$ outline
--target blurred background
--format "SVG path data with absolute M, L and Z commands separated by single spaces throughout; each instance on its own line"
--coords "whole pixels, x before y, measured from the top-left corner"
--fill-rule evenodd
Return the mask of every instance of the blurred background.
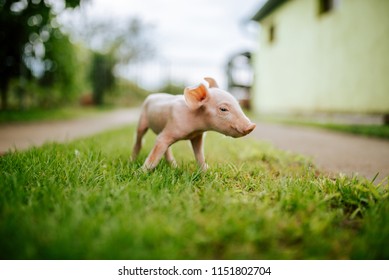
M 128 0 L 18 0 L 0 0 L 1 80 L 1 111 L 27 110 L 34 108 L 53 108 L 76 105 L 104 105 L 137 106 L 149 92 L 161 91 L 181 94 L 185 86 L 201 83 L 204 76 L 213 76 L 223 88 L 232 83 L 227 73 L 231 73 L 232 60 L 241 53 L 250 53 L 257 48 L 257 34 L 258 24 L 250 20 L 263 1 L 259 0 L 233 1 L 212 1 L 146 0 L 142 1 Z M 253 74 L 247 60 L 240 63 L 238 59 L 236 70 L 238 77 L 251 84 Z
M 0 0 L 0 38 L 1 42 L 0 71 L 1 112 L 9 112 L 77 106 L 105 105 L 114 106 L 138 106 L 150 92 L 165 92 L 181 94 L 185 86 L 199 83 L 205 75 L 214 77 L 222 87 L 230 90 L 245 107 L 253 109 L 256 113 L 331 118 L 335 121 L 384 124 L 389 122 L 389 13 L 389 0 L 241 0 L 196 0 L 159 0 Z
M 262 113 L 300 115 L 318 120 L 323 117 L 325 121 L 357 123 L 388 123 L 389 103 L 389 0 L 373 0 L 369 1 L 359 0 L 268 0 L 251 19 L 260 23 L 261 30 L 258 42 L 259 48 L 255 57 L 254 67 L 256 76 L 252 95 L 254 107 Z

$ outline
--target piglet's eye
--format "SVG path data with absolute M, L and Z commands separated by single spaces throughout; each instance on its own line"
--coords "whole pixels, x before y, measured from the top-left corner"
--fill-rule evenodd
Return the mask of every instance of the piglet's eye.
M 221 107 L 218 109 L 222 112 L 228 112 L 228 108 L 222 107 Z

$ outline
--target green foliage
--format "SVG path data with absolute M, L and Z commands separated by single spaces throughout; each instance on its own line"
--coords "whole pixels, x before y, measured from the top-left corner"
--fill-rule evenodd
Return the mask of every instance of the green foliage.
M 91 79 L 93 91 L 93 96 L 94 104 L 98 105 L 102 105 L 104 102 L 104 95 L 107 91 L 113 87 L 115 82 L 115 78 L 113 74 L 113 68 L 115 63 L 113 59 L 110 55 L 97 53 L 95 52 L 92 57 L 91 74 Z
M 0 56 L 0 76 L 1 109 L 15 108 L 24 109 L 33 107 L 50 108 L 68 105 L 75 102 L 82 94 L 86 97 L 92 86 L 94 103 L 100 105 L 104 103 L 104 97 L 107 92 L 116 91 L 114 68 L 125 67 L 128 63 L 150 57 L 153 51 L 150 42 L 150 28 L 135 17 L 127 22 L 114 23 L 101 21 L 97 22 L 78 22 L 73 31 L 68 27 L 68 33 L 63 33 L 66 28 L 60 26 L 56 20 L 59 5 L 53 4 L 49 1 L 37 0 L 32 1 L 0 0 L 0 42 L 2 46 Z M 88 61 L 85 60 L 85 50 L 71 42 L 67 34 L 72 34 L 72 38 L 79 38 L 89 48 Z M 66 8 L 73 8 L 78 6 L 81 0 L 63 0 Z
M 85 78 L 83 72 L 87 70 L 81 66 L 84 65 L 79 62 L 79 57 L 77 53 L 79 51 L 71 42 L 68 36 L 60 32 L 60 30 L 56 30 L 52 39 L 47 43 L 46 48 L 47 69 L 42 78 L 39 79 L 39 84 L 45 88 L 58 88 L 60 95 L 51 97 L 49 93 L 44 96 L 50 100 L 50 96 L 53 101 L 49 102 L 51 106 L 57 103 L 62 104 L 67 104 L 73 101 L 74 102 L 79 96 L 82 86 L 83 81 L 80 79 Z
M 72 23 L 68 26 L 69 32 L 81 41 L 90 49 L 97 52 L 109 54 L 114 60 L 117 65 L 126 65 L 131 62 L 147 59 L 154 55 L 154 49 L 151 43 L 152 39 L 152 28 L 136 17 L 125 20 L 121 19 L 119 21 L 105 20 L 99 19 L 98 21 L 85 18 L 83 20 Z
M 360 135 L 371 137 L 383 138 L 384 139 L 389 139 L 389 125 L 385 124 L 379 125 L 381 124 L 346 124 L 328 123 L 314 122 L 296 118 L 296 119 L 291 118 L 287 119 L 282 117 L 265 117 L 264 120 L 274 122 L 279 122 L 288 124 L 293 125 L 302 125 L 315 127 L 332 130 Z
M 114 89 L 110 91 L 108 95 L 105 96 L 105 105 L 109 106 L 120 107 L 133 107 L 140 106 L 148 95 L 150 94 L 150 92 L 139 86 L 135 83 L 124 79 L 115 79 L 115 85 Z
M 98 105 L 102 105 L 108 92 L 115 90 L 117 77 L 114 74 L 114 68 L 118 69 L 132 62 L 148 58 L 152 55 L 152 50 L 149 39 L 146 35 L 148 27 L 139 20 L 135 18 L 127 22 L 121 23 L 120 25 L 102 21 L 89 23 L 85 28 L 81 30 L 79 35 L 88 44 L 91 49 L 95 50 L 92 55 L 91 76 L 90 74 L 93 91 L 93 95 L 94 103 Z
M 45 62 L 45 46 L 52 38 L 53 33 L 57 30 L 54 26 L 55 15 L 52 10 L 52 6 L 45 1 L 22 1 L 12 0 L 4 1 L 0 1 L 0 26 L 2 27 L 0 31 L 0 43 L 2 47 L 0 54 L 0 78 L 1 104 L 3 109 L 7 108 L 8 98 L 8 87 L 11 79 L 18 77 L 25 79 L 30 79 L 32 74 L 38 76 L 46 71 L 44 64 Z M 79 5 L 80 0 L 65 1 L 65 6 L 73 8 Z
M 389 257 L 388 184 L 374 185 L 362 179 L 342 177 L 330 178 L 320 174 L 306 159 L 279 151 L 266 144 L 247 139 L 231 139 L 212 132 L 207 135 L 205 150 L 210 168 L 206 173 L 199 172 L 188 144 L 181 141 L 172 147 L 180 166 L 175 169 L 162 162 L 154 172 L 144 173 L 139 169 L 156 138 L 149 133 L 146 138 L 146 145 L 136 163 L 127 161 L 131 150 L 131 138 L 136 128 L 131 127 L 76 141 L 66 145 L 52 144 L 0 157 L 0 258 L 13 259 L 345 259 L 354 258 L 385 259 Z
M 158 90 L 158 92 L 167 93 L 178 95 L 184 94 L 183 93 L 186 86 L 182 84 L 177 84 L 170 81 L 169 81 L 165 83 L 165 84 L 162 88 Z
M 389 125 L 350 125 L 325 124 L 321 125 L 316 125 L 319 127 L 345 132 L 360 135 L 375 137 L 386 139 L 389 139 Z

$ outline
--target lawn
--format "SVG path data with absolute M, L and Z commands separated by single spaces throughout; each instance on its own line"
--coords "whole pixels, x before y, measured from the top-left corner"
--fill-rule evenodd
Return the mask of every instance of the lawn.
M 132 163 L 128 160 L 132 146 L 134 130 L 132 126 L 65 144 L 47 144 L 42 147 L 5 155 L 0 158 L 0 259 L 7 259 L 373 259 L 389 259 L 389 184 L 372 183 L 363 179 L 342 177 L 331 178 L 321 173 L 305 158 L 276 150 L 270 145 L 247 138 L 233 139 L 214 133 L 207 134 L 205 152 L 210 168 L 206 173 L 199 172 L 188 143 L 181 142 L 172 147 L 180 166 L 174 170 L 163 161 L 153 172 L 143 173 L 139 169 L 155 139 L 151 133 L 147 134 L 145 146 L 138 161 Z
M 321 127 L 321 128 L 334 130 L 342 132 L 350 133 L 365 136 L 381 138 L 389 140 L 389 125 L 352 125 L 330 124 L 318 124 L 314 125 L 311 126 L 314 126 Z
M 328 130 L 336 131 L 345 133 L 359 135 L 361 136 L 379 138 L 389 140 L 389 124 L 346 124 L 326 122 L 321 122 L 317 121 L 291 117 L 292 118 L 278 117 L 268 117 L 260 116 L 259 119 L 266 121 L 280 123 L 284 123 L 289 125 L 306 126 Z

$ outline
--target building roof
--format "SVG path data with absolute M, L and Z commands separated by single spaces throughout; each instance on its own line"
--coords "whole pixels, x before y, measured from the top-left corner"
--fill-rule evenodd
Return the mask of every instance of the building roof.
M 288 0 L 268 0 L 259 10 L 252 18 L 253 19 L 251 20 L 260 21 L 270 14 L 281 5 L 287 1 Z

